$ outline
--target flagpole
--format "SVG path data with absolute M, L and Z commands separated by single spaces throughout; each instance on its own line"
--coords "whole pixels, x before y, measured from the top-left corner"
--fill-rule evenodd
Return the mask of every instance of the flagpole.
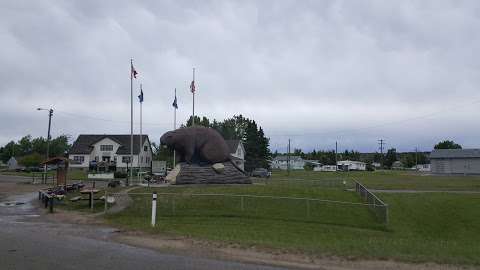
M 192 105 L 193 103 L 192 110 L 192 126 L 196 125 L 195 124 L 195 88 L 193 88 L 192 95 L 193 93 L 193 101 Z M 193 82 L 192 80 L 193 87 L 196 87 L 195 86 L 195 68 L 193 68 Z
M 140 156 L 142 152 L 143 147 L 142 142 L 142 113 L 143 97 L 143 93 L 142 84 L 140 84 L 140 88 L 142 97 L 142 99 L 140 102 L 140 137 L 139 142 L 140 140 L 140 145 L 138 159 L 139 170 L 138 175 L 138 180 L 140 184 L 140 171 L 141 167 L 140 160 Z
M 174 106 L 174 131 L 176 128 L 176 112 L 177 108 L 178 107 Z M 173 168 L 175 168 L 176 158 L 176 152 L 177 151 L 173 150 Z M 176 100 L 176 87 L 175 89 L 175 102 Z
M 127 180 L 126 184 L 128 187 L 129 183 L 129 179 L 132 179 L 133 177 L 133 59 L 131 59 L 131 103 L 131 129 L 130 148 L 131 149 L 130 156 L 130 164 L 131 162 L 130 171 L 130 176 Z

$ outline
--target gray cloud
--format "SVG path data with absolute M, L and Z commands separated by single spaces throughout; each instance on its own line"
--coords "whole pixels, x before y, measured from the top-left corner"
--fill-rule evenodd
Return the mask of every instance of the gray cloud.
M 55 108 L 53 134 L 106 133 L 129 133 L 129 62 L 132 57 L 140 76 L 135 82 L 135 97 L 140 81 L 145 86 L 144 129 L 154 140 L 172 126 L 172 109 L 173 89 L 177 87 L 179 102 L 178 119 L 185 120 L 191 112 L 191 95 L 188 90 L 192 66 L 197 68 L 196 113 L 210 118 L 223 119 L 234 114 L 243 114 L 257 121 L 271 138 L 272 147 L 283 151 L 288 137 L 293 138 L 294 147 L 331 149 L 337 139 L 342 147 L 368 151 L 376 151 L 376 139 L 386 138 L 389 146 L 408 151 L 417 146 L 428 151 L 437 140 L 448 138 L 453 139 L 468 147 L 478 147 L 479 129 L 472 123 L 480 116 L 477 110 L 480 64 L 476 56 L 480 48 L 480 4 L 476 1 L 406 1 L 396 2 L 374 1 L 199 1 L 5 1 L 0 4 L 0 83 L 0 120 L 2 124 L 0 145 L 26 134 L 45 136 L 47 115 L 34 110 L 39 106 Z

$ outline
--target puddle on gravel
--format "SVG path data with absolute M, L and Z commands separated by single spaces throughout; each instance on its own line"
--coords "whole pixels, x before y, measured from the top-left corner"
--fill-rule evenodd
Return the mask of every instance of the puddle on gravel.
M 0 207 L 7 207 L 16 206 L 23 205 L 26 203 L 24 202 L 18 202 L 12 201 L 14 202 L 4 202 L 0 203 Z

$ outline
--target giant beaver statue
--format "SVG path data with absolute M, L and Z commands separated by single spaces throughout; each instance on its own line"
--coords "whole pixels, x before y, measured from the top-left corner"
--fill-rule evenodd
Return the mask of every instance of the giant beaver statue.
M 222 136 L 214 129 L 202 127 L 191 127 L 187 128 L 182 128 L 167 132 L 161 136 L 160 140 L 161 144 L 175 150 L 179 157 L 179 162 L 196 163 L 212 163 L 224 162 L 230 160 L 229 151 L 228 146 Z

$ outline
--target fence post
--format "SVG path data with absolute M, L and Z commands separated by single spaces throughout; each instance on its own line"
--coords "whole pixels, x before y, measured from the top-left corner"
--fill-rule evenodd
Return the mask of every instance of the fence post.
M 153 192 L 152 199 L 152 210 L 151 223 L 152 227 L 155 227 L 156 223 L 156 216 L 157 200 L 157 192 Z
M 107 208 L 107 191 L 105 188 L 104 195 L 104 214 L 106 214 L 107 210 L 108 206 Z
M 52 213 L 53 213 L 53 212 L 54 196 L 52 195 L 49 199 L 48 197 L 49 205 L 49 212 Z

